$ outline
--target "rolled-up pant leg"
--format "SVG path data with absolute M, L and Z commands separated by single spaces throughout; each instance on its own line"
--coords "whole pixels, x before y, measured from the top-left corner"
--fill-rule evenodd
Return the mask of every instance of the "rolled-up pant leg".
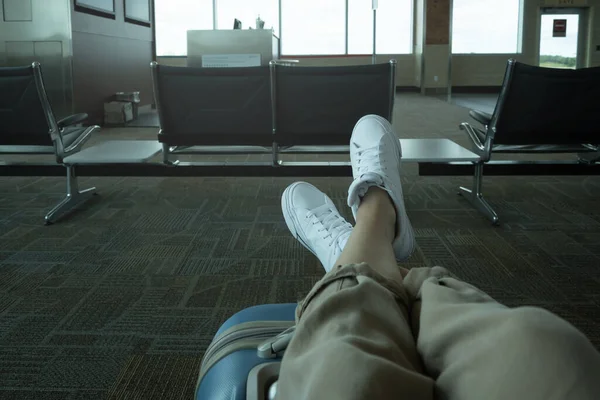
M 431 378 L 422 375 L 422 365 L 408 321 L 407 294 L 401 283 L 388 280 L 373 270 L 366 264 L 339 266 L 328 273 L 312 290 L 296 310 L 297 326 L 296 333 L 283 358 L 276 397 L 284 400 L 305 399 L 350 400 L 357 399 L 433 399 L 434 383 Z
M 436 380 L 436 397 L 442 399 L 478 400 L 485 399 L 537 400 L 566 399 L 588 400 L 600 398 L 600 355 L 586 337 L 568 322 L 543 309 L 531 307 L 510 309 L 498 303 L 477 288 L 453 278 L 444 268 L 437 267 L 412 269 L 403 282 L 411 297 L 416 300 L 412 313 L 421 317 L 413 325 L 413 332 L 418 333 L 417 348 L 422 357 L 427 374 Z

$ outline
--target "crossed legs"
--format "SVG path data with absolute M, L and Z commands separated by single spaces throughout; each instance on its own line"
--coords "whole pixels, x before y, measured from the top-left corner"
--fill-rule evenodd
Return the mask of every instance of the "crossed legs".
M 398 196 L 389 195 L 394 185 L 385 179 L 377 180 L 370 176 L 363 190 L 359 190 L 359 204 L 355 211 L 356 227 L 350 228 L 339 221 L 339 214 L 329 199 L 310 184 L 297 184 L 304 192 L 286 192 L 286 222 L 290 213 L 307 218 L 295 218 L 293 234 L 321 259 L 328 272 L 297 308 L 297 331 L 284 356 L 278 387 L 278 398 L 283 399 L 512 399 L 595 399 L 600 391 L 600 356 L 586 337 L 566 321 L 540 308 L 506 308 L 476 288 L 453 277 L 443 268 L 416 268 L 406 275 L 397 265 L 400 246 L 396 246 L 403 224 L 410 224 L 407 218 L 400 218 Z M 336 243 L 323 246 L 323 237 Z M 389 162 L 389 157 L 381 157 L 379 161 Z M 320 211 L 312 214 L 313 205 Z

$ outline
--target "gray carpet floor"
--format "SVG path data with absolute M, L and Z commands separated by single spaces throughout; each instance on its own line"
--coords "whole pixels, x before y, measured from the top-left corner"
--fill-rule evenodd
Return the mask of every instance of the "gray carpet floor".
M 280 195 L 293 178 L 82 178 L 81 186 L 96 185 L 100 195 L 63 222 L 47 227 L 40 223 L 45 212 L 61 198 L 65 181 L 58 178 L 0 178 L 0 399 L 191 399 L 202 355 L 220 324 L 237 311 L 255 304 L 293 302 L 302 297 L 323 274 L 317 260 L 289 235 L 280 211 Z M 458 186 L 470 184 L 469 177 L 418 178 L 415 166 L 406 166 L 403 178 L 406 204 L 416 232 L 419 247 L 405 267 L 442 265 L 509 306 L 534 305 L 547 308 L 579 327 L 600 349 L 600 208 L 597 199 L 600 194 L 600 177 L 486 177 L 486 194 L 504 221 L 500 227 L 493 227 L 455 193 Z M 446 137 L 465 142 L 456 124 L 465 119 L 467 109 L 415 95 L 399 97 L 395 124 L 402 137 Z M 304 178 L 329 194 L 345 216 L 351 218 L 344 201 L 350 178 Z M 136 134 L 126 129 L 104 132 L 105 138 Z

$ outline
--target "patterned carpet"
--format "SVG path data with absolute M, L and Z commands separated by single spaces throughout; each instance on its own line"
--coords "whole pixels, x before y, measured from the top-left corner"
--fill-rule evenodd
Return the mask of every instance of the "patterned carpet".
M 302 297 L 323 274 L 315 258 L 290 236 L 280 213 L 279 196 L 292 179 L 218 178 L 180 179 L 135 178 L 86 178 L 83 183 L 95 182 L 101 195 L 64 222 L 47 227 L 40 225 L 42 215 L 52 202 L 60 198 L 63 182 L 56 178 L 6 178 L 0 182 L 0 399 L 191 399 L 201 356 L 219 325 L 234 312 L 251 305 L 275 302 L 292 302 Z M 501 227 L 493 228 L 454 193 L 458 183 L 468 183 L 468 178 L 442 179 L 407 176 L 405 182 L 407 205 L 418 237 L 419 249 L 406 266 L 443 265 L 508 305 L 539 305 L 556 312 L 579 327 L 600 347 L 600 209 L 596 200 L 600 192 L 599 178 L 488 178 L 488 196 L 505 221 Z M 306 179 L 327 191 L 346 216 L 345 193 L 349 179 Z
M 64 180 L 57 178 L 0 178 L 0 399 L 192 399 L 201 356 L 220 324 L 236 311 L 252 305 L 276 302 L 292 302 L 300 299 L 323 274 L 317 260 L 290 236 L 281 215 L 279 196 L 292 179 L 258 178 L 84 178 L 80 186 L 97 185 L 100 195 L 62 223 L 47 227 L 41 224 L 44 213 L 62 197 Z M 510 306 L 537 305 L 550 309 L 579 327 L 600 349 L 600 177 L 493 177 L 485 179 L 485 192 L 504 223 L 495 229 L 455 193 L 458 186 L 471 184 L 469 177 L 419 178 L 415 166 L 408 166 L 404 176 L 405 198 L 420 246 L 406 267 L 442 265 Z M 441 102 L 424 104 L 424 98 L 415 96 L 400 99 L 400 134 L 406 137 L 463 137 L 455 128 L 467 111 Z M 349 179 L 306 178 L 329 194 L 346 217 L 351 216 L 344 204 Z

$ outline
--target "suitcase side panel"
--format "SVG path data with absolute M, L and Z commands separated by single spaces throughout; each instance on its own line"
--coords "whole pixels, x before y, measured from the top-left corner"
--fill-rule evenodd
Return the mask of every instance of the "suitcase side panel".
M 257 365 L 268 362 L 279 361 L 281 359 L 263 359 L 258 357 L 256 349 L 242 350 L 231 354 L 223 358 L 208 371 L 197 387 L 195 400 L 246 400 L 246 385 L 249 372 Z M 263 305 L 247 308 L 235 314 L 226 321 L 218 330 L 215 337 L 231 327 L 242 323 L 254 321 L 294 321 L 296 304 L 290 303 L 288 304 L 277 304 Z

